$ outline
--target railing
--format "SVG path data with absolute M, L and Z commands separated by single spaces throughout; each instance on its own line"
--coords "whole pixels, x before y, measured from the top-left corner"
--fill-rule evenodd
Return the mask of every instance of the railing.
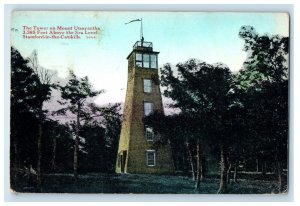
M 152 42 L 140 41 L 138 41 L 134 44 L 133 49 L 138 49 L 136 48 L 141 47 L 152 48 L 153 46 Z

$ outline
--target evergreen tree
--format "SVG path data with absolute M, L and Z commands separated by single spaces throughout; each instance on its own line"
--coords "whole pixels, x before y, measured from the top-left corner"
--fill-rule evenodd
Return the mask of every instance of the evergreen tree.
M 34 152 L 38 152 L 36 145 L 38 145 L 38 130 L 38 126 L 45 119 L 44 112 L 41 105 L 45 101 L 50 98 L 50 89 L 49 85 L 44 85 L 40 80 L 39 76 L 34 72 L 33 68 L 29 66 L 28 61 L 24 59 L 16 49 L 12 47 L 11 50 L 11 159 L 12 165 L 11 169 L 12 177 L 12 187 L 15 187 L 14 183 L 22 167 L 31 169 L 27 169 L 23 170 L 29 177 L 33 174 L 37 174 L 37 179 L 38 187 L 40 187 L 41 181 L 40 171 L 35 172 L 31 165 L 37 165 L 37 171 L 39 167 L 39 155 L 34 155 Z
M 62 99 L 67 101 L 61 104 L 65 104 L 69 103 L 69 106 L 58 111 L 60 113 L 64 114 L 69 111 L 76 116 L 75 127 L 75 136 L 74 151 L 74 155 L 73 168 L 74 176 L 77 180 L 78 172 L 78 158 L 80 138 L 79 133 L 80 135 L 81 120 L 88 118 L 88 113 L 85 111 L 88 105 L 87 99 L 94 97 L 103 92 L 104 91 L 93 91 L 92 86 L 89 82 L 88 77 L 79 78 L 70 70 L 70 78 L 68 82 L 65 86 L 60 86 Z
M 51 95 L 51 88 L 55 86 L 51 83 L 51 79 L 53 74 L 50 74 L 50 70 L 48 70 L 44 68 L 39 65 L 38 60 L 37 52 L 35 49 L 30 57 L 28 58 L 28 62 L 31 68 L 33 69 L 34 73 L 38 78 L 39 79 L 38 84 L 36 84 L 37 89 L 38 93 L 37 105 L 38 105 L 37 109 L 35 112 L 38 119 L 38 128 L 37 149 L 37 181 L 39 189 L 41 190 L 42 178 L 42 170 L 41 172 L 42 166 L 42 139 L 44 135 L 43 128 L 43 124 L 45 124 L 46 117 L 45 112 L 47 112 L 43 110 L 43 106 L 44 102 L 50 99 Z

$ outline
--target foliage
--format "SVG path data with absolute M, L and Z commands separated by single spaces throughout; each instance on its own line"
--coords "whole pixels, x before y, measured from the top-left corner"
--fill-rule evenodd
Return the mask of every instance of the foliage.
M 11 50 L 11 132 L 11 168 L 12 182 L 15 181 L 23 167 L 30 168 L 36 168 L 37 158 L 36 148 L 37 148 L 38 125 L 42 124 L 45 117 L 42 108 L 42 103 L 50 98 L 50 85 L 44 84 L 40 81 L 39 77 L 28 64 L 28 60 L 25 60 L 17 50 L 12 47 Z
M 244 69 L 237 75 L 236 84 L 237 90 L 243 90 L 246 94 L 243 103 L 249 116 L 249 127 L 248 134 L 251 135 L 256 147 L 252 148 L 256 153 L 256 157 L 259 157 L 270 162 L 275 162 L 274 166 L 278 174 L 279 182 L 279 191 L 282 191 L 281 177 L 282 167 L 287 167 L 288 131 L 288 58 L 289 38 L 276 35 L 261 35 L 257 34 L 254 28 L 250 26 L 244 26 L 240 29 L 239 36 L 245 41 L 244 50 L 248 53 L 248 57 L 244 64 Z M 253 78 L 252 75 L 260 77 Z
M 161 71 L 161 85 L 166 88 L 164 95 L 174 101 L 173 107 L 179 108 L 182 112 L 178 115 L 185 119 L 177 123 L 182 130 L 176 133 L 176 136 L 184 136 L 182 144 L 186 142 L 191 143 L 196 141 L 197 155 L 197 183 L 196 188 L 199 189 L 199 173 L 203 173 L 203 163 L 202 159 L 203 155 L 204 145 L 210 144 L 214 149 L 216 148 L 227 151 L 229 146 L 232 145 L 233 135 L 229 132 L 234 130 L 228 128 L 232 125 L 230 117 L 233 113 L 234 108 L 236 108 L 231 89 L 232 79 L 232 75 L 228 67 L 220 63 L 212 65 L 200 61 L 195 59 L 191 59 L 184 63 L 176 64 L 178 76 L 174 76 L 171 66 L 167 63 Z M 167 130 L 170 128 L 166 127 L 160 130 Z

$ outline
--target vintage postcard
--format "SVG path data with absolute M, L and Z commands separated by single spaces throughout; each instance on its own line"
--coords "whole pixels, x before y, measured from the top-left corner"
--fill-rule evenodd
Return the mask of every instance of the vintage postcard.
M 10 31 L 11 35 L 10 158 L 10 186 L 13 191 L 23 193 L 112 193 L 165 194 L 288 194 L 288 138 L 289 132 L 288 109 L 289 63 L 289 14 L 276 12 L 121 12 L 89 11 L 22 11 L 15 10 L 12 14 Z

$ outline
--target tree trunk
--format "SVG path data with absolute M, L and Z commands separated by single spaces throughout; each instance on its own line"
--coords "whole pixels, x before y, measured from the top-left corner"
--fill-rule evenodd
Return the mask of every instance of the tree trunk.
M 227 176 L 226 174 L 228 165 L 227 162 L 227 153 L 226 149 L 224 145 L 221 145 L 220 154 L 221 154 L 220 163 L 220 188 L 219 186 L 218 194 L 224 194 L 228 193 Z
M 14 180 L 13 181 L 15 186 L 17 183 L 18 171 L 19 167 L 17 166 L 19 166 L 18 161 L 19 163 L 18 153 L 17 140 L 15 140 L 14 143 L 14 158 L 13 162 L 14 160 L 13 165 L 13 178 Z
M 53 139 L 53 145 L 52 154 L 51 167 L 54 172 L 56 169 L 56 153 L 57 139 L 55 136 Z
M 182 170 L 183 170 L 185 174 L 189 174 L 189 168 L 186 162 L 186 161 L 188 158 L 186 152 L 183 152 L 182 155 Z
M 173 144 L 172 146 L 172 143 L 169 144 L 171 148 L 170 152 L 171 151 L 172 166 L 175 172 L 177 170 L 176 166 L 178 165 L 176 165 L 177 161 L 175 159 L 175 154 L 177 154 L 173 151 L 175 151 Z
M 16 188 L 18 180 L 18 171 L 20 167 L 19 155 L 18 148 L 18 143 L 16 131 L 17 130 L 14 125 L 16 124 L 13 122 L 10 124 L 12 125 L 11 128 L 11 157 L 10 155 L 11 161 L 11 166 L 10 170 L 11 180 L 11 188 L 14 189 Z
M 264 161 L 262 165 L 262 175 L 265 175 L 266 174 L 267 164 L 266 166 L 266 161 Z
M 229 166 L 227 170 L 227 175 L 226 180 L 227 178 L 227 183 L 230 184 L 230 179 L 231 169 L 232 165 L 230 163 Z
M 260 160 L 256 159 L 256 172 L 259 172 L 259 161 Z
M 195 171 L 193 161 L 193 159 L 189 145 L 188 141 L 187 143 L 186 141 L 186 146 L 188 154 L 188 160 L 189 160 L 192 172 L 192 178 L 194 182 L 195 180 Z
M 234 167 L 234 172 L 233 181 L 234 183 L 238 183 L 237 180 L 237 166 L 238 168 L 237 162 Z
M 74 161 L 73 166 L 74 174 L 74 178 L 77 179 L 78 175 L 78 160 L 79 144 L 79 128 L 80 124 L 79 119 L 80 105 L 78 104 L 77 118 L 76 127 L 76 133 L 74 149 Z
M 206 161 L 205 157 L 203 153 L 203 152 L 202 150 L 201 157 L 202 155 L 201 164 L 201 180 L 203 180 L 205 176 L 206 170 Z
M 202 171 L 202 151 L 201 144 L 199 139 L 197 139 L 197 172 L 196 181 L 195 190 L 199 190 L 200 188 L 200 181 L 202 180 L 201 177 L 203 178 Z
M 41 191 L 42 181 L 41 163 L 42 159 L 42 137 L 43 133 L 42 128 L 41 118 L 40 116 L 39 121 L 40 121 L 38 125 L 38 138 L 37 147 L 38 153 L 37 170 L 37 186 L 40 191 Z
M 281 162 L 277 160 L 276 163 L 277 176 L 278 180 L 278 192 L 281 193 L 282 193 L 283 189 L 282 174 L 282 169 Z

